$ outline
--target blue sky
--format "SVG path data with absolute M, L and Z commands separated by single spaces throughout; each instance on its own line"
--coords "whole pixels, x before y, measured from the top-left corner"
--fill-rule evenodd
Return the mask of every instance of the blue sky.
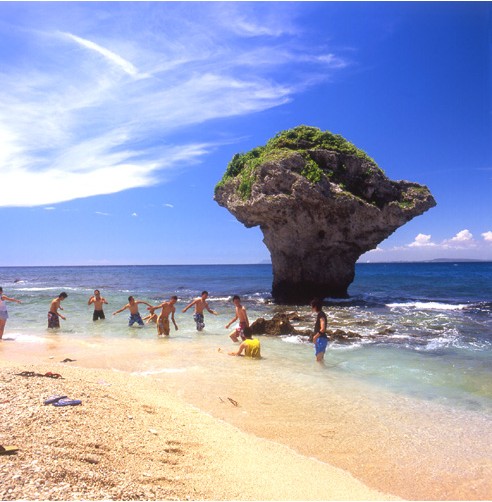
M 398 230 L 375 250 L 363 256 L 362 261 L 415 260 L 447 257 L 492 259 L 492 129 L 491 118 L 492 74 L 492 12 L 490 2 L 417 3 L 259 2 L 182 3 L 178 2 L 0 3 L 0 8 L 0 219 L 3 231 L 0 265 L 46 265 L 256 263 L 270 258 L 258 228 L 247 229 L 213 201 L 213 190 L 233 155 L 263 144 L 279 131 L 304 123 L 340 134 L 371 155 L 391 179 L 406 179 L 428 185 L 439 205 Z

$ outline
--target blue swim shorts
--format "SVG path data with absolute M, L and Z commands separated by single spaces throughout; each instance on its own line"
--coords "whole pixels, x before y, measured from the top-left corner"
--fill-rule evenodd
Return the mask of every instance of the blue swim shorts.
M 328 343 L 328 338 L 326 337 L 320 337 L 316 340 L 315 345 L 315 355 L 317 355 L 320 353 L 324 353 L 326 350 Z
M 144 324 L 142 319 L 141 318 L 140 313 L 135 313 L 137 314 L 131 314 L 129 317 L 129 326 L 131 326 L 136 322 L 141 326 L 145 325 Z
M 8 312 L 6 310 L 2 310 L 1 312 L 0 310 L 0 319 L 7 320 L 9 316 L 8 317 Z
M 205 328 L 204 318 L 203 314 L 197 313 L 194 314 L 194 318 L 196 325 L 196 329 L 199 331 L 203 330 L 204 326 Z

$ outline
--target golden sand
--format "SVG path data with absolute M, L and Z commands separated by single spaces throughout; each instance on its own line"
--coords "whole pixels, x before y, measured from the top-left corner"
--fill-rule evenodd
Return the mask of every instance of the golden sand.
M 28 499 L 71 500 L 75 499 L 162 500 L 387 500 L 395 498 L 369 488 L 345 471 L 297 453 L 285 446 L 250 435 L 187 404 L 171 394 L 158 389 L 149 378 L 111 371 L 82 368 L 59 363 L 43 364 L 22 364 L 0 360 L 0 444 L 12 444 L 19 448 L 18 455 L 0 456 L 0 500 Z M 70 407 L 45 406 L 42 401 L 55 393 L 82 400 L 82 405 Z M 63 379 L 19 376 L 23 370 L 44 374 L 49 371 L 62 373 Z

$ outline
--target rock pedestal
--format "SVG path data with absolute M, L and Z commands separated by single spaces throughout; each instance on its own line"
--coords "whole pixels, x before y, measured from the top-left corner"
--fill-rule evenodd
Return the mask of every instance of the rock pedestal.
M 277 156 L 271 153 L 244 170 L 236 169 L 236 175 L 226 175 L 215 191 L 215 200 L 229 211 L 247 227 L 260 226 L 264 236 L 264 241 L 271 254 L 273 270 L 272 296 L 277 303 L 290 304 L 305 304 L 315 297 L 345 297 L 355 274 L 355 263 L 362 254 L 374 248 L 402 225 L 435 205 L 435 201 L 427 187 L 407 181 L 392 181 L 366 156 L 320 148 L 308 142 L 302 144 L 302 151 L 283 148 Z

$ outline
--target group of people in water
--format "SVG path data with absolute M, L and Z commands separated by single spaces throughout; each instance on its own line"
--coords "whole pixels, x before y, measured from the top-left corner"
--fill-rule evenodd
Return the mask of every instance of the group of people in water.
M 138 325 L 143 327 L 144 321 L 156 324 L 158 337 L 170 335 L 170 318 L 175 330 L 179 330 L 174 315 L 176 311 L 175 305 L 179 298 L 174 295 L 168 301 L 164 301 L 158 305 L 152 305 L 145 301 L 136 299 L 132 296 L 128 296 L 128 303 L 113 313 L 114 316 L 128 309 L 129 313 L 128 326 Z M 240 325 L 229 334 L 232 341 L 241 343 L 238 350 L 228 354 L 235 356 L 243 355 L 254 358 L 261 358 L 260 341 L 252 338 L 252 334 L 246 309 L 242 304 L 239 295 L 234 295 L 232 301 L 235 307 L 235 315 L 226 326 L 226 330 L 237 321 Z M 316 360 L 320 362 L 324 359 L 324 355 L 327 347 L 328 339 L 326 332 L 327 324 L 327 318 L 322 309 L 322 302 L 315 298 L 311 303 L 312 311 L 317 314 L 314 338 Z M 205 310 L 214 315 L 219 315 L 216 311 L 210 308 L 207 301 L 209 293 L 204 291 L 181 311 L 185 314 L 190 308 L 195 307 L 193 316 L 197 331 L 201 331 L 205 328 L 204 315 Z M 61 304 L 68 296 L 66 292 L 62 292 L 51 301 L 48 313 L 48 329 L 55 329 L 60 327 L 60 319 L 67 319 L 58 311 L 63 310 Z M 105 298 L 101 296 L 100 291 L 96 289 L 88 301 L 88 305 L 94 305 L 93 321 L 105 319 L 104 305 L 109 305 Z M 8 316 L 6 301 L 21 303 L 21 301 L 7 296 L 3 294 L 3 290 L 0 286 L 0 340 L 3 336 L 4 330 Z M 142 318 L 138 308 L 140 304 L 146 305 L 149 313 L 146 317 Z

